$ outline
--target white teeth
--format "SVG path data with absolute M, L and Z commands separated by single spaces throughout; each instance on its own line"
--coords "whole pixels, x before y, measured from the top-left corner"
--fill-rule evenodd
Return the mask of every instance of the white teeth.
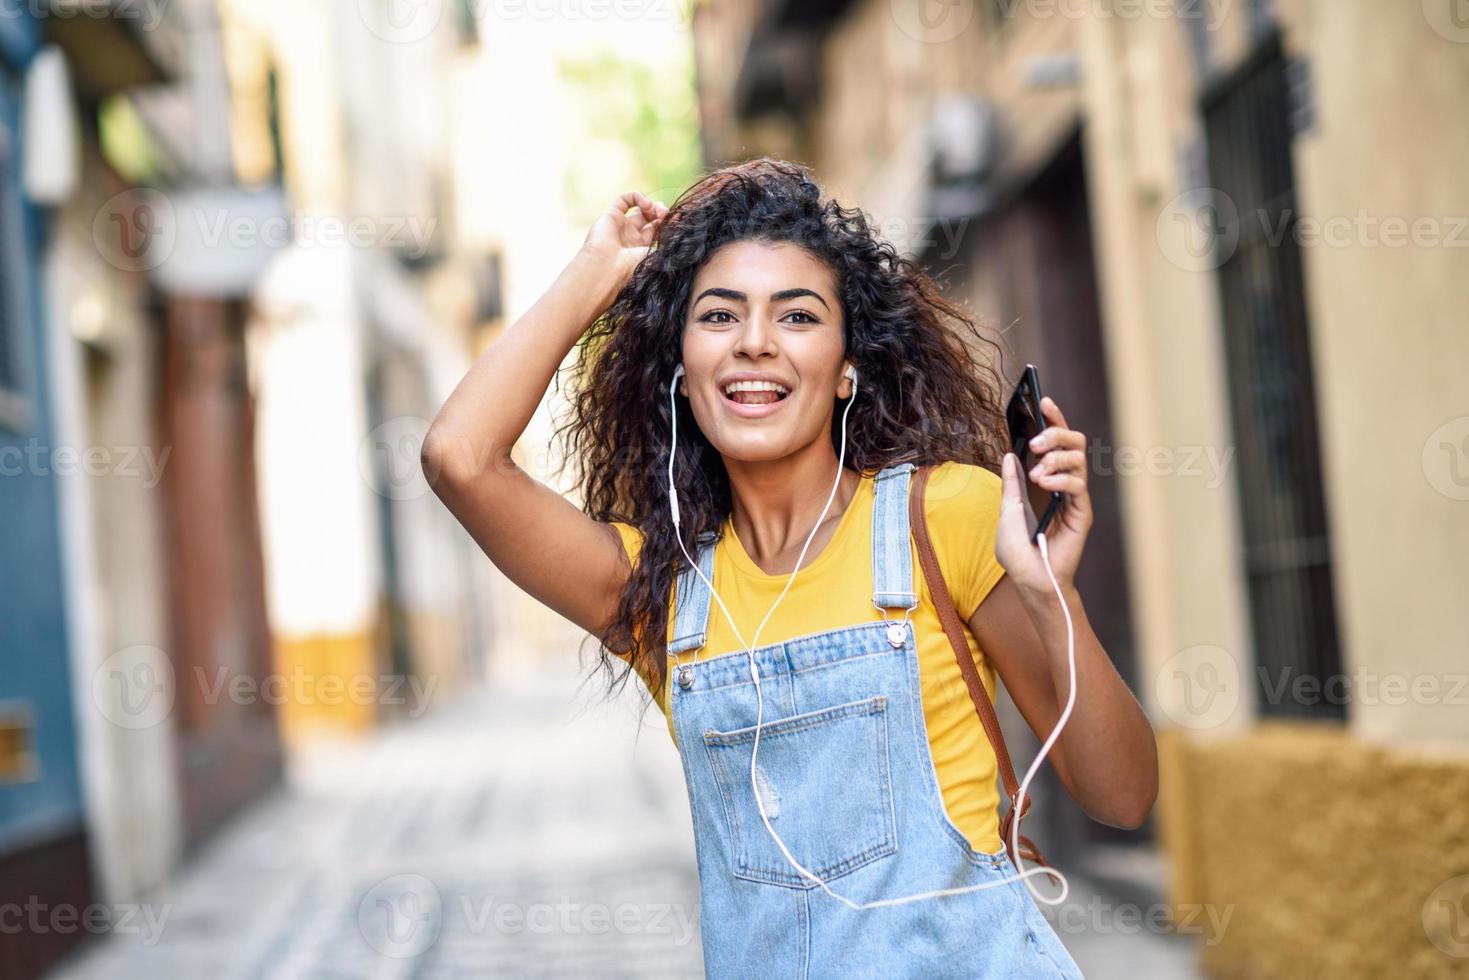
M 783 386 L 771 381 L 750 380 L 732 382 L 725 386 L 724 391 L 727 396 L 739 391 L 773 391 L 783 396 L 789 394 L 788 390 Z

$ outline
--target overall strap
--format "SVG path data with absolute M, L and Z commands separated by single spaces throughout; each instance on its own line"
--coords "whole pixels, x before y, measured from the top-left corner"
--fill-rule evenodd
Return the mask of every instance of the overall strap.
M 899 463 L 884 469 L 874 477 L 874 495 L 871 536 L 873 589 L 873 605 L 883 610 L 891 608 L 912 609 L 918 605 L 918 596 L 915 590 L 907 499 L 911 474 L 917 469 L 913 463 Z
M 677 654 L 702 648 L 706 641 L 710 609 L 711 593 L 704 580 L 712 581 L 716 532 L 706 531 L 698 536 L 696 557 L 705 578 L 700 578 L 691 567 L 684 568 L 678 576 L 675 603 L 675 619 L 672 637 L 668 645 L 668 653 Z
M 960 670 L 996 758 L 1003 783 L 1011 804 L 1000 824 L 1000 833 L 1013 862 L 1018 863 L 1019 858 L 1011 849 L 1010 833 L 1013 821 L 1021 821 L 1030 808 L 1032 797 L 1028 794 L 1017 816 L 1015 804 L 1019 788 L 1002 731 L 989 696 L 965 641 L 960 616 L 954 605 L 932 546 L 923 504 L 925 487 L 933 470 L 933 466 L 923 466 L 913 481 L 909 504 L 910 519 L 919 554 L 920 564 L 941 622 L 955 654 Z M 1021 835 L 1019 853 L 1027 860 L 1045 865 L 1046 861 L 1032 841 Z
M 882 609 L 914 609 L 919 602 L 914 583 L 908 502 L 910 477 L 918 468 L 912 463 L 900 463 L 884 469 L 875 476 L 871 542 L 872 548 L 873 604 Z M 706 643 L 712 596 L 707 585 L 692 569 L 685 567 L 677 578 L 674 628 L 668 647 L 669 654 L 679 654 L 700 648 Z M 712 581 L 715 532 L 707 531 L 699 536 L 697 558 L 705 577 Z

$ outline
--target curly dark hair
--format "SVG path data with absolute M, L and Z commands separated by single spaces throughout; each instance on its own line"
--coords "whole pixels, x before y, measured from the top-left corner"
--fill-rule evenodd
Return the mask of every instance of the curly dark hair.
M 565 440 L 561 467 L 575 460 L 583 510 L 597 521 L 630 523 L 642 533 L 642 549 L 619 600 L 616 618 L 601 640 L 599 664 L 615 676 L 614 659 L 628 668 L 612 678 L 612 691 L 636 668 L 657 698 L 667 680 L 667 622 L 673 585 L 685 562 L 668 513 L 667 468 L 671 429 L 668 386 L 681 357 L 682 336 L 696 271 L 717 249 L 732 242 L 795 243 L 833 269 L 845 322 L 844 357 L 858 366 L 861 398 L 852 408 L 845 466 L 864 476 L 903 461 L 926 466 L 952 460 L 981 465 L 998 474 L 1006 443 L 998 360 L 977 356 L 981 349 L 1001 355 L 1001 348 L 975 321 L 945 299 L 924 269 L 878 238 L 863 211 L 826 199 L 805 165 L 763 157 L 715 170 L 682 193 L 671 206 L 649 251 L 611 305 L 582 337 L 573 371 L 572 419 L 556 431 Z M 731 510 L 731 491 L 722 457 L 702 434 L 685 400 L 679 407 L 679 440 L 675 474 L 685 546 L 696 556 L 695 539 L 706 530 L 719 534 Z M 841 438 L 839 402 L 834 398 L 831 431 L 834 452 Z

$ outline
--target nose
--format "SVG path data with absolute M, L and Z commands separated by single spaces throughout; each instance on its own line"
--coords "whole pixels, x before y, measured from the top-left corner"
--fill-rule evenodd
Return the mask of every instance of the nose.
M 757 311 L 747 318 L 742 325 L 736 343 L 735 351 L 752 357 L 765 356 L 773 356 L 776 352 L 774 345 L 774 332 L 771 328 L 763 311 Z

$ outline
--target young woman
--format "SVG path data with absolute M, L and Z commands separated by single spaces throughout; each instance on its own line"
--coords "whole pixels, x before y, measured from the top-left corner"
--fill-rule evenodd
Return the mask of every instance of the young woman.
M 426 440 L 422 461 L 437 494 L 513 582 L 602 641 L 600 664 L 621 681 L 634 669 L 664 712 L 686 775 L 697 845 L 704 957 L 709 976 L 1080 977 L 1080 972 L 1020 881 L 998 833 L 997 766 L 909 538 L 907 489 L 915 466 L 935 466 L 923 501 L 935 552 L 985 685 L 994 694 L 997 673 L 1033 731 L 1046 739 L 1068 700 L 1067 611 L 1074 627 L 1076 701 L 1049 758 L 1068 793 L 1098 822 L 1138 828 L 1156 799 L 1157 767 L 1152 728 L 1090 628 L 1073 579 L 1091 521 L 1083 437 L 1048 398 L 1038 464 L 1026 475 L 1006 446 L 999 379 L 975 350 L 984 337 L 914 264 L 875 237 L 862 213 L 825 199 L 805 167 L 767 158 L 716 170 L 667 207 L 635 192 L 624 194 L 592 226 L 582 247 L 544 296 L 487 350 L 445 403 Z M 562 431 L 581 472 L 584 512 L 512 464 L 509 453 L 564 358 L 580 341 L 572 420 Z M 1052 577 L 1027 533 L 1021 495 L 1026 477 L 1070 501 L 1047 533 Z

